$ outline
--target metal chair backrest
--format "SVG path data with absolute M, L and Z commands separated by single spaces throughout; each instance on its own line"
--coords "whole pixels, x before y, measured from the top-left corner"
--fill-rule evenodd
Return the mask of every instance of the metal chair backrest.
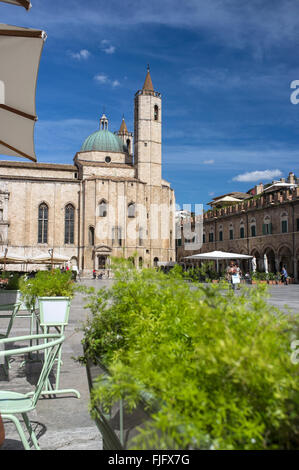
M 14 349 L 9 349 L 0 351 L 0 357 L 19 355 L 29 353 L 40 351 L 44 351 L 44 356 L 42 369 L 32 398 L 32 404 L 34 408 L 38 400 L 48 378 L 65 337 L 58 334 L 38 334 L 32 335 L 11 338 L 7 338 L 0 340 L 0 346 L 12 342 L 34 341 L 35 340 L 39 341 L 43 340 L 44 343 L 31 346 Z

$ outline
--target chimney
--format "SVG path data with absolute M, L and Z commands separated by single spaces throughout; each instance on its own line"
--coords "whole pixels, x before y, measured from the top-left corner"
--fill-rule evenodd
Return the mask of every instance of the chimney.
M 293 172 L 291 172 L 289 173 L 288 182 L 291 184 L 295 184 L 295 176 Z
M 261 183 L 255 186 L 255 194 L 261 194 L 263 192 L 264 188 L 262 181 Z

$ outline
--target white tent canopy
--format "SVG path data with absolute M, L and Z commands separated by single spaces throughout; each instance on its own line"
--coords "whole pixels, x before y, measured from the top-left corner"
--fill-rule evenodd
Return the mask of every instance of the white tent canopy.
M 23 6 L 27 10 L 29 10 L 32 6 L 29 0 L 0 0 L 2 2 L 11 4 L 19 6 Z
M 187 259 L 209 259 L 213 260 L 238 259 L 251 259 L 252 257 L 253 256 L 242 254 L 234 253 L 218 251 L 214 251 L 212 252 L 195 254 L 184 258 Z
M 0 253 L 0 263 L 11 264 L 20 264 L 25 263 L 27 262 L 27 258 L 23 256 L 21 256 L 16 253 L 11 252 L 7 251 Z
M 42 254 L 35 257 L 30 258 L 28 261 L 32 264 L 52 264 L 50 263 L 57 264 L 62 264 L 69 261 L 69 257 L 57 254 L 53 254 L 53 256 L 50 255 L 52 254 Z
M 232 196 L 224 196 L 224 197 L 214 200 L 208 204 L 213 205 L 215 205 L 224 202 L 242 202 L 242 199 L 237 198 Z
M 0 70 L 0 153 L 5 155 L 23 157 L 36 161 L 33 136 L 34 132 L 34 126 L 37 119 L 36 112 L 35 99 L 37 75 L 43 46 L 46 35 L 43 31 L 2 24 L 0 24 L 0 61 L 1 65 Z
M 225 252 L 219 251 L 214 251 L 212 252 L 195 254 L 184 258 L 186 259 L 203 260 L 215 260 L 217 265 L 217 272 L 218 270 L 218 264 L 219 260 L 223 260 L 242 259 L 252 259 L 253 257 L 249 255 L 234 253 Z

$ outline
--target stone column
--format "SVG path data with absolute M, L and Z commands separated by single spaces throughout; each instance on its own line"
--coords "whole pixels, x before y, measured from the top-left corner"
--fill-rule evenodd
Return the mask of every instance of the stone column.
M 298 281 L 298 277 L 297 260 L 296 253 L 294 253 L 293 261 L 293 265 L 294 279 L 297 284 Z

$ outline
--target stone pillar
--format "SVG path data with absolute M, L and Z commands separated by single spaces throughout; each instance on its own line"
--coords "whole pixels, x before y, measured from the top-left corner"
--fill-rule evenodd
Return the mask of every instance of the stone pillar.
M 275 269 L 278 274 L 279 271 L 279 258 L 277 257 L 275 257 Z
M 297 262 L 298 264 L 296 254 L 294 254 L 293 261 L 293 273 L 294 279 L 297 284 L 298 281 L 298 275 Z

